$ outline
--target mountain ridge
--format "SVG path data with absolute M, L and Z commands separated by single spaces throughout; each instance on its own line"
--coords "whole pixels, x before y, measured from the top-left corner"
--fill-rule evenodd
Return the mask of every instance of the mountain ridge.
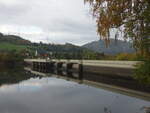
M 83 45 L 82 47 L 84 47 L 93 51 L 106 54 L 111 55 L 115 55 L 121 53 L 131 53 L 135 52 L 134 47 L 133 49 L 132 43 L 123 41 L 121 40 L 117 40 L 117 41 L 114 39 L 110 39 L 110 44 L 107 48 L 104 41 L 102 40 L 93 41 Z

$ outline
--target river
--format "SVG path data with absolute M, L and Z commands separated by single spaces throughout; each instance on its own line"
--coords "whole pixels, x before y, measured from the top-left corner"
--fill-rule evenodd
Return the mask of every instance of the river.
M 146 113 L 146 108 L 150 108 L 150 102 L 148 98 L 148 100 L 139 98 L 132 96 L 128 96 L 120 93 L 109 91 L 111 90 L 105 90 L 101 88 L 97 88 L 89 85 L 77 83 L 79 82 L 69 81 L 65 79 L 49 76 L 43 77 L 34 75 L 25 71 L 21 69 L 13 69 L 9 70 L 7 69 L 5 70 L 1 70 L 0 75 L 0 113 Z

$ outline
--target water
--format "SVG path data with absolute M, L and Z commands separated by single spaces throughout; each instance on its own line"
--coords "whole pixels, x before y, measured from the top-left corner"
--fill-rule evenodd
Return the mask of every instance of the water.
M 124 95 L 106 90 L 105 90 L 82 84 L 79 84 L 75 82 L 65 80 L 60 78 L 50 77 L 42 77 L 44 78 L 32 76 L 23 71 L 6 71 L 6 70 L 0 73 L 0 113 L 145 113 L 144 107 L 150 107 L 150 101 L 148 101 Z

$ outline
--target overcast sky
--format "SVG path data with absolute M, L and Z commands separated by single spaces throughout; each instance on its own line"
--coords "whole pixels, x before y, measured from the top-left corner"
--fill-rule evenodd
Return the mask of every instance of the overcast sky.
M 84 0 L 0 0 L 0 32 L 12 34 L 16 34 L 20 35 L 26 39 L 28 39 L 32 41 L 37 42 L 41 41 L 51 43 L 65 43 L 67 42 L 79 45 L 81 45 L 94 40 L 98 40 L 98 37 L 96 31 L 96 26 L 95 21 L 91 16 L 89 12 L 90 11 L 87 5 L 84 4 Z

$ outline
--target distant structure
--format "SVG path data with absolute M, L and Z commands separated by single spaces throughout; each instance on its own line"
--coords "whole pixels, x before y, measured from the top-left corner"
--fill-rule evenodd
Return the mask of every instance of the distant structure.
M 35 56 L 38 57 L 40 57 L 45 58 L 49 56 L 48 52 L 42 49 L 37 49 L 35 52 Z

